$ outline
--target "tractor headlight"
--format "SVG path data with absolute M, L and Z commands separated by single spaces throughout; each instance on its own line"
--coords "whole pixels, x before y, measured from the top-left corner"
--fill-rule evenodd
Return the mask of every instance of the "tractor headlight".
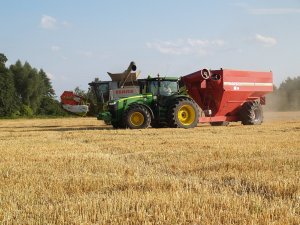
M 112 102 L 107 103 L 111 106 L 115 105 L 117 103 L 114 101 Z

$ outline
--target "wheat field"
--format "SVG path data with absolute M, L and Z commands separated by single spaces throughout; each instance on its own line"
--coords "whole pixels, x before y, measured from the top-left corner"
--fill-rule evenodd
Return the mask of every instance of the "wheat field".
M 194 129 L 166 129 L 126 130 L 114 130 L 93 118 L 39 119 L 0 120 L 0 223 L 5 224 L 296 224 L 300 224 L 300 112 L 292 113 L 266 113 L 266 122 L 260 126 L 243 126 L 239 123 L 232 123 L 227 127 L 212 127 L 208 125 L 200 125 Z

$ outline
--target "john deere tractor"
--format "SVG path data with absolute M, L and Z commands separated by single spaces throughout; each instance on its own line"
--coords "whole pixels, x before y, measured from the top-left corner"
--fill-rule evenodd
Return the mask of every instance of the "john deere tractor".
M 155 128 L 165 127 L 180 128 L 192 128 L 197 125 L 199 117 L 199 111 L 198 106 L 193 99 L 187 96 L 182 89 L 182 85 L 179 78 L 168 77 L 163 78 L 159 76 L 154 78 L 140 79 L 138 81 L 138 85 L 140 89 L 140 94 L 135 95 L 114 100 L 108 102 L 108 111 L 100 113 L 97 119 L 101 119 L 109 123 L 111 123 L 114 128 L 122 128 L 141 129 L 149 127 L 150 125 Z

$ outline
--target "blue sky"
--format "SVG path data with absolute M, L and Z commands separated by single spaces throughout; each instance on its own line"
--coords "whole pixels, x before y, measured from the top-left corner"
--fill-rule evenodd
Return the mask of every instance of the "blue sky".
M 273 71 L 275 84 L 279 85 L 287 76 L 300 76 L 300 0 L 250 0 L 246 1 L 232 0 L 213 0 L 209 1 L 197 0 L 142 0 L 112 1 L 92 0 L 54 0 L 50 1 L 34 0 L 21 1 L 13 0 L 0 0 L 1 7 L 0 20 L 1 29 L 0 36 L 0 52 L 4 53 L 9 60 L 8 65 L 18 60 L 27 61 L 34 67 L 44 69 L 50 78 L 58 97 L 63 90 L 71 90 L 78 86 L 83 89 L 87 90 L 89 82 L 98 77 L 102 80 L 109 80 L 108 72 L 121 72 L 127 67 L 130 61 L 135 61 L 142 77 L 157 74 L 175 76 L 185 75 L 205 67 L 213 69 L 225 68 L 251 70 Z

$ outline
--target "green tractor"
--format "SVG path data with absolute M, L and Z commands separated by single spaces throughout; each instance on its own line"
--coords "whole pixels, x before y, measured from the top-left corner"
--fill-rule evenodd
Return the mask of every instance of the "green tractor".
M 98 119 L 104 120 L 106 123 L 110 123 L 115 128 L 143 129 L 149 127 L 150 125 L 155 128 L 167 127 L 176 128 L 192 128 L 198 125 L 199 114 L 199 110 L 198 106 L 193 99 L 186 95 L 182 84 L 178 78 L 167 77 L 163 78 L 158 76 L 154 78 L 139 79 L 138 82 L 140 90 L 140 94 L 109 101 L 108 104 L 108 110 L 99 114 Z

